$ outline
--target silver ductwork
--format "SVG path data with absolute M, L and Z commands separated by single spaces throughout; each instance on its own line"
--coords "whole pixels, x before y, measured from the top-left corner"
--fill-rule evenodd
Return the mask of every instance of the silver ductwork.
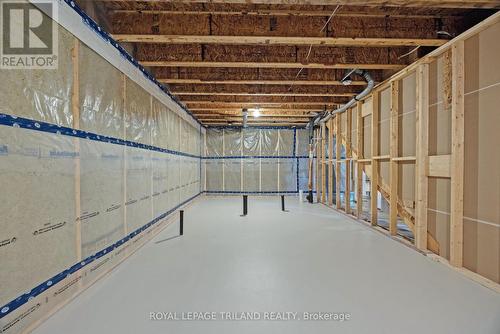
M 349 72 L 342 81 L 348 80 L 350 75 L 354 73 L 359 75 L 363 77 L 366 81 L 367 85 L 363 91 L 357 95 L 347 103 L 339 108 L 330 112 L 326 112 L 313 119 L 312 124 L 314 126 L 320 123 L 326 122 L 334 115 L 345 111 L 356 104 L 357 102 L 361 100 L 369 94 L 370 94 L 374 87 L 375 83 L 372 77 L 367 71 L 358 69 L 354 69 Z M 308 126 L 312 126 L 309 123 Z

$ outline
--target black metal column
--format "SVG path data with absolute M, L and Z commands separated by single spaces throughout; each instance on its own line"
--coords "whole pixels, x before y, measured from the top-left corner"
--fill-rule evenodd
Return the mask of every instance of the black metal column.
M 182 237 L 183 233 L 183 222 L 184 214 L 184 210 L 180 210 L 180 234 Z
M 243 195 L 243 214 L 240 216 L 246 216 L 248 212 L 248 195 Z

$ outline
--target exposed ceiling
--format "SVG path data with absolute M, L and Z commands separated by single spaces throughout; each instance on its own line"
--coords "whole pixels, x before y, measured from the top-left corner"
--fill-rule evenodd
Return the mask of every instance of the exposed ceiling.
M 257 118 L 250 113 L 249 123 L 263 125 L 304 125 L 313 114 L 346 102 L 363 88 L 365 84 L 361 77 L 355 77 L 349 86 L 342 85 L 340 81 L 347 69 L 356 68 L 368 70 L 374 79 L 379 82 L 495 12 L 500 6 L 500 0 L 472 0 L 466 1 L 444 0 L 420 0 L 410 1 L 394 0 L 338 1 L 316 0 L 270 0 L 190 1 L 176 2 L 155 0 L 79 0 L 81 7 L 114 37 L 162 82 L 168 85 L 169 90 L 205 125 L 241 125 L 242 108 L 259 109 L 261 116 Z

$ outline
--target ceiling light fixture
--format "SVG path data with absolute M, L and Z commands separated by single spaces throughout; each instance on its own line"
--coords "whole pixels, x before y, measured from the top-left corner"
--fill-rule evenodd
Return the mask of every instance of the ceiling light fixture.
M 260 117 L 261 113 L 260 108 L 258 107 L 256 108 L 255 108 L 253 112 L 253 116 L 256 118 Z

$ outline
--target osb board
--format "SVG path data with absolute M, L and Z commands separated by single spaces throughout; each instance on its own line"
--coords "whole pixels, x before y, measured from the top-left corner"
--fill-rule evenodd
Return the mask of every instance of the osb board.
M 123 159 L 124 147 L 111 144 L 80 139 L 80 201 L 81 211 L 80 216 L 82 257 L 85 258 L 105 248 L 120 239 L 124 236 L 124 207 L 123 198 L 124 186 L 123 182 L 124 170 L 124 163 Z
M 0 145 L 5 146 L 9 153 L 0 155 L 0 183 L 2 187 L 0 205 L 2 216 L 0 223 L 1 242 L 0 257 L 2 259 L 0 302 L 3 305 L 34 287 L 77 262 L 76 246 L 75 211 L 75 169 L 73 140 L 69 137 L 4 126 L 0 126 Z
M 127 78 L 126 80 L 125 101 L 125 113 L 126 139 L 128 140 L 150 145 L 151 143 L 150 125 L 151 119 L 151 96 L 141 87 L 134 82 Z
M 500 24 L 496 24 L 469 39 L 465 42 L 465 137 L 464 200 L 464 266 L 469 269 L 500 284 L 500 209 L 498 204 L 500 196 L 500 156 L 498 148 L 500 144 L 500 136 L 498 132 L 498 125 L 500 121 L 498 110 L 498 96 L 500 96 L 500 61 L 496 55 L 500 52 L 500 47 L 497 42 L 500 31 Z
M 73 120 L 71 106 L 71 100 L 73 81 L 73 70 L 71 53 L 70 51 L 74 45 L 74 37 L 64 29 L 60 27 L 58 29 L 58 68 L 53 70 L 42 69 L 38 70 L 31 69 L 25 70 L 10 70 L 0 69 L 0 76 L 2 79 L 2 85 L 0 85 L 0 113 L 3 113 L 70 127 L 72 126 Z
M 79 51 L 79 87 L 80 129 L 95 133 L 117 138 L 123 138 L 124 125 L 123 120 L 124 111 L 123 104 L 123 74 L 103 58 L 90 49 L 84 44 L 80 42 Z
M 415 143 L 416 135 L 416 74 L 412 73 L 401 80 L 399 93 L 400 97 L 399 124 L 399 148 L 398 146 L 399 155 L 404 157 L 416 155 Z
M 129 233 L 144 225 L 152 220 L 152 180 L 151 151 L 130 147 L 126 147 L 126 180 L 127 184 L 126 193 L 126 220 Z

